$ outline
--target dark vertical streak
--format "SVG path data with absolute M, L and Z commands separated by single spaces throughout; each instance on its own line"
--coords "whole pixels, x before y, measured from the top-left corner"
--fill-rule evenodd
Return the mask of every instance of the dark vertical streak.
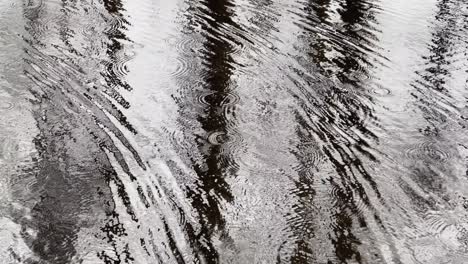
M 226 24 L 232 24 L 231 13 L 227 10 L 230 2 L 223 0 L 221 1 L 209 0 L 205 3 L 210 15 L 215 21 L 207 20 L 206 29 L 206 41 L 204 44 L 205 56 L 204 60 L 206 69 L 204 84 L 205 91 L 213 92 L 213 95 L 209 97 L 208 105 L 202 110 L 197 118 L 205 132 L 201 137 L 197 144 L 202 156 L 202 161 L 194 163 L 194 169 L 198 176 L 198 191 L 191 190 L 188 195 L 191 200 L 194 207 L 199 213 L 202 226 L 200 234 L 206 241 L 209 251 L 207 252 L 206 259 L 209 263 L 219 263 L 218 254 L 211 243 L 211 237 L 214 232 L 221 232 L 224 228 L 224 220 L 220 209 L 219 198 L 229 202 L 233 199 L 225 178 L 230 176 L 226 173 L 222 160 L 224 155 L 222 151 L 224 144 L 214 145 L 207 140 L 210 134 L 221 132 L 229 137 L 232 132 L 227 129 L 227 121 L 223 115 L 223 111 L 221 111 L 222 103 L 230 91 L 229 82 L 231 74 L 231 67 L 232 59 L 230 55 L 231 50 L 230 43 L 223 41 L 220 35 L 221 25 Z M 206 202 L 202 198 L 204 195 Z
M 197 231 L 190 225 L 185 226 L 187 235 L 200 259 L 210 263 L 219 263 L 219 255 L 213 243 L 212 238 L 217 233 L 226 238 L 225 223 L 221 209 L 221 202 L 231 202 L 233 198 L 226 178 L 235 176 L 236 168 L 229 168 L 230 158 L 228 151 L 236 136 L 232 121 L 227 119 L 224 110 L 225 105 L 233 91 L 230 84 L 234 62 L 232 57 L 233 45 L 236 41 L 233 36 L 224 33 L 224 26 L 240 27 L 232 21 L 232 3 L 227 0 L 207 0 L 189 8 L 191 11 L 188 23 L 199 24 L 202 28 L 202 47 L 201 51 L 202 61 L 202 66 L 199 70 L 202 77 L 198 77 L 202 87 L 195 90 L 188 87 L 194 83 L 181 81 L 181 90 L 186 90 L 183 98 L 179 100 L 181 116 L 187 120 L 197 120 L 201 129 L 184 131 L 188 138 L 194 138 L 196 142 L 189 142 L 195 145 L 195 150 L 187 158 L 196 173 L 195 188 L 187 187 L 187 196 L 198 215 L 200 227 Z M 204 102 L 194 106 L 192 102 L 202 97 Z M 218 135 L 215 142 L 209 141 L 210 135 Z M 190 79 L 195 76 L 181 76 Z M 192 58 L 185 57 L 184 61 Z
M 426 151 L 434 151 L 447 148 L 446 144 L 447 140 L 444 129 L 449 124 L 458 117 L 451 109 L 458 111 L 458 107 L 451 103 L 458 98 L 453 98 L 451 85 L 447 84 L 453 77 L 451 73 L 461 65 L 457 63 L 467 64 L 456 60 L 461 53 L 466 53 L 466 41 L 463 41 L 468 31 L 466 26 L 468 19 L 464 10 L 468 9 L 468 5 L 465 1 L 451 0 L 439 0 L 437 4 L 437 11 L 435 15 L 435 22 L 432 27 L 433 29 L 431 42 L 428 43 L 429 54 L 423 57 L 424 67 L 421 71 L 416 71 L 418 78 L 411 83 L 412 89 L 411 94 L 425 122 L 418 130 L 428 144 Z M 447 196 L 447 178 L 452 179 L 454 174 L 452 164 L 438 160 L 437 155 L 422 155 L 419 160 L 412 161 L 408 169 L 412 171 L 411 175 L 414 180 L 421 188 L 429 193 L 437 193 L 442 197 Z M 436 202 L 432 199 L 423 199 L 410 188 L 402 186 L 409 196 L 419 201 L 417 210 L 422 212 L 436 208 Z
M 314 99 L 321 103 L 317 109 L 310 109 L 304 102 L 299 104 L 312 116 L 318 116 L 318 123 L 296 113 L 297 133 L 299 144 L 293 153 L 301 165 L 295 189 L 291 192 L 296 193 L 298 201 L 293 216 L 290 220 L 296 239 L 296 249 L 291 260 L 295 263 L 307 263 L 311 261 L 326 261 L 318 258 L 320 252 L 315 252 L 313 231 L 321 219 L 314 219 L 322 213 L 318 208 L 320 201 L 315 201 L 316 192 L 313 187 L 315 181 L 313 170 L 316 161 L 310 159 L 315 155 L 322 156 L 324 161 L 331 164 L 336 173 L 330 177 L 329 188 L 334 190 L 334 207 L 330 208 L 333 233 L 328 236 L 334 246 L 335 256 L 340 263 L 356 262 L 364 263 L 358 247 L 361 243 L 353 233 L 354 228 L 366 227 L 366 220 L 357 206 L 357 198 L 369 208 L 375 212 L 374 206 L 370 203 L 368 190 L 364 188 L 362 180 L 371 186 L 373 194 L 383 202 L 377 183 L 368 172 L 359 154 L 363 155 L 372 162 L 377 162 L 376 158 L 365 149 L 371 148 L 367 141 L 378 139 L 367 126 L 365 118 L 373 119 L 369 97 L 364 91 L 362 80 L 368 73 L 366 69 L 369 65 L 364 54 L 345 43 L 337 42 L 312 31 L 307 31 L 299 38 L 304 40 L 306 56 L 303 63 L 306 69 L 317 69 L 326 77 L 335 79 L 335 81 L 326 83 L 312 82 L 308 88 L 319 94 Z M 367 31 L 356 31 L 357 25 L 367 29 L 372 16 L 372 4 L 359 1 L 342 1 L 338 11 L 343 23 L 339 25 L 330 21 L 331 1 L 323 0 L 310 2 L 303 8 L 308 26 L 320 27 L 329 31 L 331 36 L 338 34 L 350 40 L 372 48 L 370 41 L 374 36 Z M 358 142 L 351 142 L 336 131 L 341 131 Z M 374 220 L 381 222 L 377 213 Z M 352 130 L 358 130 L 363 137 L 357 134 Z M 317 143 L 315 138 L 321 139 Z M 333 259 L 328 259 L 331 264 Z M 307 234 L 303 229 L 308 230 Z
M 134 260 L 129 251 L 128 244 L 118 247 L 118 238 L 127 235 L 116 211 L 109 183 L 117 186 L 117 193 L 132 219 L 137 222 L 137 218 L 123 182 L 117 175 L 106 153 L 110 151 L 129 178 L 135 180 L 123 155 L 113 141 L 107 131 L 114 135 L 133 155 L 134 159 L 144 168 L 141 158 L 122 133 L 105 114 L 106 111 L 132 132 L 136 133 L 123 114 L 102 93 L 119 85 L 130 90 L 128 85 L 114 72 L 117 62 L 117 53 L 124 48 L 119 40 L 126 40 L 124 26 L 118 23 L 111 26 L 109 32 L 94 36 L 98 42 L 110 43 L 104 56 L 108 56 L 114 64 L 101 72 L 109 83 L 107 88 L 87 84 L 84 80 L 93 74 L 80 69 L 67 68 L 63 65 L 86 65 L 93 64 L 99 72 L 99 64 L 84 53 L 89 51 L 73 45 L 74 38 L 79 36 L 80 25 L 71 25 L 69 17 L 78 15 L 80 10 L 98 9 L 93 3 L 63 0 L 59 11 L 63 17 L 58 21 L 47 21 L 51 30 L 57 28 L 61 43 L 51 43 L 47 36 L 39 34 L 34 30 L 46 27 L 40 24 L 49 14 L 40 10 L 47 10 L 48 6 L 44 4 L 36 13 L 25 12 L 25 16 L 29 19 L 26 29 L 29 34 L 24 60 L 25 74 L 31 81 L 31 92 L 35 96 L 33 114 L 40 132 L 36 139 L 36 148 L 39 152 L 38 170 L 36 176 L 37 182 L 33 188 L 32 195 L 36 196 L 37 201 L 31 212 L 32 219 L 21 220 L 24 229 L 31 228 L 38 232 L 35 238 L 24 236 L 31 248 L 41 260 L 50 263 L 69 263 L 77 253 L 75 247 L 78 233 L 83 228 L 94 228 L 103 226 L 96 236 L 112 247 L 114 251 L 111 256 L 106 252 L 101 252 L 97 255 L 106 263 L 127 263 Z M 114 17 L 114 21 L 122 21 L 122 2 L 116 1 L 103 1 L 108 14 L 102 13 L 102 17 Z M 114 89 L 115 98 L 121 97 Z

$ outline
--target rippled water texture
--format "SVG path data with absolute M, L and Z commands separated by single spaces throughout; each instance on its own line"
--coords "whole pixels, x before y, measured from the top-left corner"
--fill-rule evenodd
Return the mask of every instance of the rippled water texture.
M 236 263 L 245 264 L 296 263 L 339 264 L 343 263 L 468 264 L 468 0 L 138 0 L 1 0 L 0 11 L 0 263 Z

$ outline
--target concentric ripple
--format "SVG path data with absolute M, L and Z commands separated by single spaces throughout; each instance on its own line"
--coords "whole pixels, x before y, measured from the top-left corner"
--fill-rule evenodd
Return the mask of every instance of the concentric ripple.
M 0 97 L 0 111 L 7 111 L 12 110 L 15 106 L 15 105 L 12 101 L 11 103 L 11 98 Z
M 404 155 L 408 158 L 412 160 L 430 161 L 437 162 L 444 162 L 448 160 L 451 156 L 450 152 L 446 151 L 440 147 L 439 143 L 431 141 L 427 141 L 425 142 L 408 146 L 404 151 Z
M 231 145 L 229 146 L 235 145 L 239 145 L 242 140 L 241 136 L 236 133 L 231 132 L 227 133 L 223 131 L 217 131 L 210 134 L 207 139 L 210 144 L 215 145 Z
M 129 54 L 124 54 L 122 55 L 117 57 L 116 61 L 113 64 L 113 71 L 118 77 L 122 78 L 126 76 L 129 72 L 128 65 L 127 67 L 128 62 L 132 60 L 134 56 L 134 54 L 128 55 Z
M 231 106 L 235 105 L 240 101 L 240 97 L 238 94 L 231 92 L 227 92 L 220 94 L 222 93 L 208 91 L 203 93 L 198 96 L 197 97 L 197 101 L 205 105 L 210 106 Z M 222 96 L 221 101 L 218 97 Z
M 168 71 L 171 76 L 175 78 L 187 76 L 194 68 L 195 65 L 191 61 L 184 57 L 174 57 L 176 58 L 171 58 L 169 62 L 167 63 Z
M 371 88 L 371 92 L 376 95 L 384 97 L 387 96 L 391 96 L 391 90 L 382 85 L 378 84 L 375 84 L 373 88 Z

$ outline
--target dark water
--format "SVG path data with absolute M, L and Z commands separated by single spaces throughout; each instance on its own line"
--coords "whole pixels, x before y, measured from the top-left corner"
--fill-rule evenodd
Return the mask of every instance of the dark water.
M 468 263 L 468 2 L 464 0 L 206 0 L 195 1 L 121 0 L 1 0 L 0 13 L 0 263 L 313 263 L 428 263 Z

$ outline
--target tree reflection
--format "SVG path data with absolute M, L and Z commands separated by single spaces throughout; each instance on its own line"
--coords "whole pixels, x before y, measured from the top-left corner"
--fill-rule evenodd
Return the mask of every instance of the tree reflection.
M 36 11 L 26 10 L 25 15 L 28 19 L 26 29 L 29 34 L 24 59 L 25 75 L 31 79 L 30 91 L 35 96 L 33 114 L 40 132 L 35 141 L 40 157 L 36 174 L 36 182 L 30 194 L 17 192 L 18 197 L 25 196 L 37 200 L 31 212 L 31 219 L 20 219 L 25 231 L 30 228 L 38 232 L 35 237 L 31 237 L 24 231 L 24 236 L 29 245 L 42 261 L 57 263 L 68 263 L 77 257 L 76 245 L 79 231 L 83 229 L 95 229 L 102 225 L 100 233 L 97 229 L 97 238 L 110 245 L 114 252 L 99 252 L 99 257 L 106 263 L 119 263 L 132 259 L 127 246 L 119 248 L 116 243 L 116 238 L 126 235 L 126 231 L 119 219 L 109 185 L 110 181 L 117 186 L 117 191 L 129 215 L 137 222 L 136 216 L 122 181 L 117 175 L 108 157 L 108 152 L 113 155 L 125 173 L 134 178 L 122 153 L 117 147 L 111 136 L 115 136 L 132 154 L 137 163 L 144 168 L 141 158 L 119 129 L 106 114 L 110 114 L 131 132 L 136 133 L 125 117 L 103 93 L 118 95 L 113 98 L 121 98 L 117 92 L 108 92 L 118 85 L 129 88 L 115 72 L 115 65 L 110 65 L 103 73 L 109 85 L 101 85 L 99 81 L 100 59 L 106 60 L 106 54 L 113 63 L 117 63 L 116 54 L 123 49 L 120 41 L 126 39 L 123 24 L 114 24 L 111 31 L 103 38 L 97 34 L 83 41 L 83 34 L 88 31 L 98 31 L 100 27 L 86 25 L 85 21 L 75 26 L 72 21 L 81 15 L 89 15 L 88 11 L 95 11 L 96 19 L 105 18 L 115 21 L 122 21 L 122 3 L 118 1 L 103 1 L 109 14 L 96 12 L 100 8 L 92 2 L 63 0 L 59 6 L 43 4 Z M 105 54 L 96 54 L 103 43 L 110 43 Z M 36 31 L 47 27 L 50 32 L 46 35 Z M 92 70 L 80 68 L 91 65 Z M 77 38 L 81 41 L 80 45 L 76 45 Z M 54 20 L 56 13 L 60 19 Z M 122 104 L 123 99 L 117 102 Z
M 358 248 L 361 243 L 353 230 L 366 228 L 366 220 L 360 208 L 360 203 L 371 210 L 376 211 L 368 198 L 371 192 L 380 199 L 380 193 L 376 182 L 366 168 L 365 163 L 376 162 L 376 158 L 368 151 L 376 137 L 366 123 L 369 119 L 373 119 L 371 102 L 365 86 L 365 77 L 369 74 L 367 70 L 372 65 L 367 61 L 365 53 L 337 39 L 345 38 L 352 43 L 357 43 L 372 50 L 371 39 L 375 38 L 369 25 L 372 20 L 373 4 L 362 1 L 342 1 L 337 11 L 333 10 L 331 1 L 323 0 L 304 3 L 304 16 L 308 25 L 301 38 L 305 54 L 309 55 L 301 59 L 301 65 L 312 72 L 318 70 L 325 78 L 320 81 L 311 81 L 311 85 L 305 93 L 312 93 L 305 98 L 314 98 L 315 102 L 300 102 L 301 107 L 307 111 L 307 116 L 296 113 L 298 144 L 293 152 L 300 165 L 295 188 L 292 192 L 297 194 L 298 201 L 294 215 L 289 220 L 296 238 L 296 249 L 292 257 L 292 263 L 324 262 L 322 261 L 345 263 L 352 262 L 363 263 L 363 258 Z M 318 241 L 324 236 L 316 237 L 316 233 L 320 233 L 324 221 L 332 232 L 327 234 L 329 241 Z M 317 188 L 325 188 L 329 190 L 327 199 L 317 200 Z M 322 247 L 327 247 L 328 242 L 334 246 L 334 252 L 327 256 L 317 250 Z M 309 30 L 309 27 L 320 27 L 323 31 Z M 328 167 L 332 168 L 333 173 L 321 171 Z M 379 221 L 378 213 L 374 220 Z M 365 184 L 372 188 L 366 189 Z
M 462 1 L 452 0 L 439 0 L 437 4 L 431 42 L 428 46 L 428 54 L 423 57 L 424 61 L 423 69 L 416 71 L 418 77 L 411 84 L 411 94 L 425 122 L 417 128 L 422 137 L 414 140 L 422 140 L 415 150 L 418 154 L 417 159 L 409 160 L 412 177 L 419 187 L 429 193 L 437 194 L 441 197 L 447 197 L 447 179 L 453 180 L 457 176 L 452 162 L 440 161 L 445 156 L 457 147 L 448 135 L 459 129 L 447 128 L 457 121 L 459 109 L 456 105 L 459 100 L 457 92 L 458 85 L 467 81 L 458 77 L 457 73 L 466 74 L 463 70 L 464 61 L 459 59 L 466 48 L 466 42 L 460 41 L 466 33 L 466 29 L 461 22 L 467 19 L 462 10 L 467 9 L 467 4 Z M 411 198 L 418 201 L 418 210 L 422 212 L 429 210 L 435 210 L 437 202 L 433 199 L 426 199 L 417 194 L 410 186 L 401 186 Z M 464 126 L 461 122 L 460 133 L 463 134 Z M 438 152 L 441 156 L 431 154 Z
M 202 55 L 202 68 L 190 72 L 188 76 L 178 77 L 183 97 L 179 102 L 181 119 L 186 120 L 197 120 L 200 127 L 182 128 L 187 137 L 195 139 L 196 146 L 197 150 L 188 157 L 197 176 L 195 186 L 188 188 L 187 195 L 194 209 L 198 215 L 200 226 L 199 230 L 188 229 L 189 236 L 193 246 L 201 258 L 210 263 L 219 263 L 219 255 L 212 243 L 214 236 L 219 236 L 226 240 L 228 235 L 225 230 L 225 222 L 221 207 L 223 203 L 232 202 L 233 197 L 227 179 L 236 175 L 237 168 L 233 165 L 230 148 L 235 147 L 237 135 L 232 121 L 226 113 L 226 107 L 232 106 L 230 101 L 234 92 L 231 79 L 234 61 L 231 55 L 234 50 L 233 44 L 234 38 L 224 33 L 224 26 L 239 27 L 232 20 L 231 2 L 227 0 L 218 1 L 208 0 L 190 7 L 191 15 L 187 18 L 190 26 L 201 25 L 201 36 L 195 40 L 203 42 L 200 51 Z M 195 89 L 188 88 L 194 85 L 193 80 L 199 87 Z M 191 60 L 191 57 L 183 57 L 184 60 Z

